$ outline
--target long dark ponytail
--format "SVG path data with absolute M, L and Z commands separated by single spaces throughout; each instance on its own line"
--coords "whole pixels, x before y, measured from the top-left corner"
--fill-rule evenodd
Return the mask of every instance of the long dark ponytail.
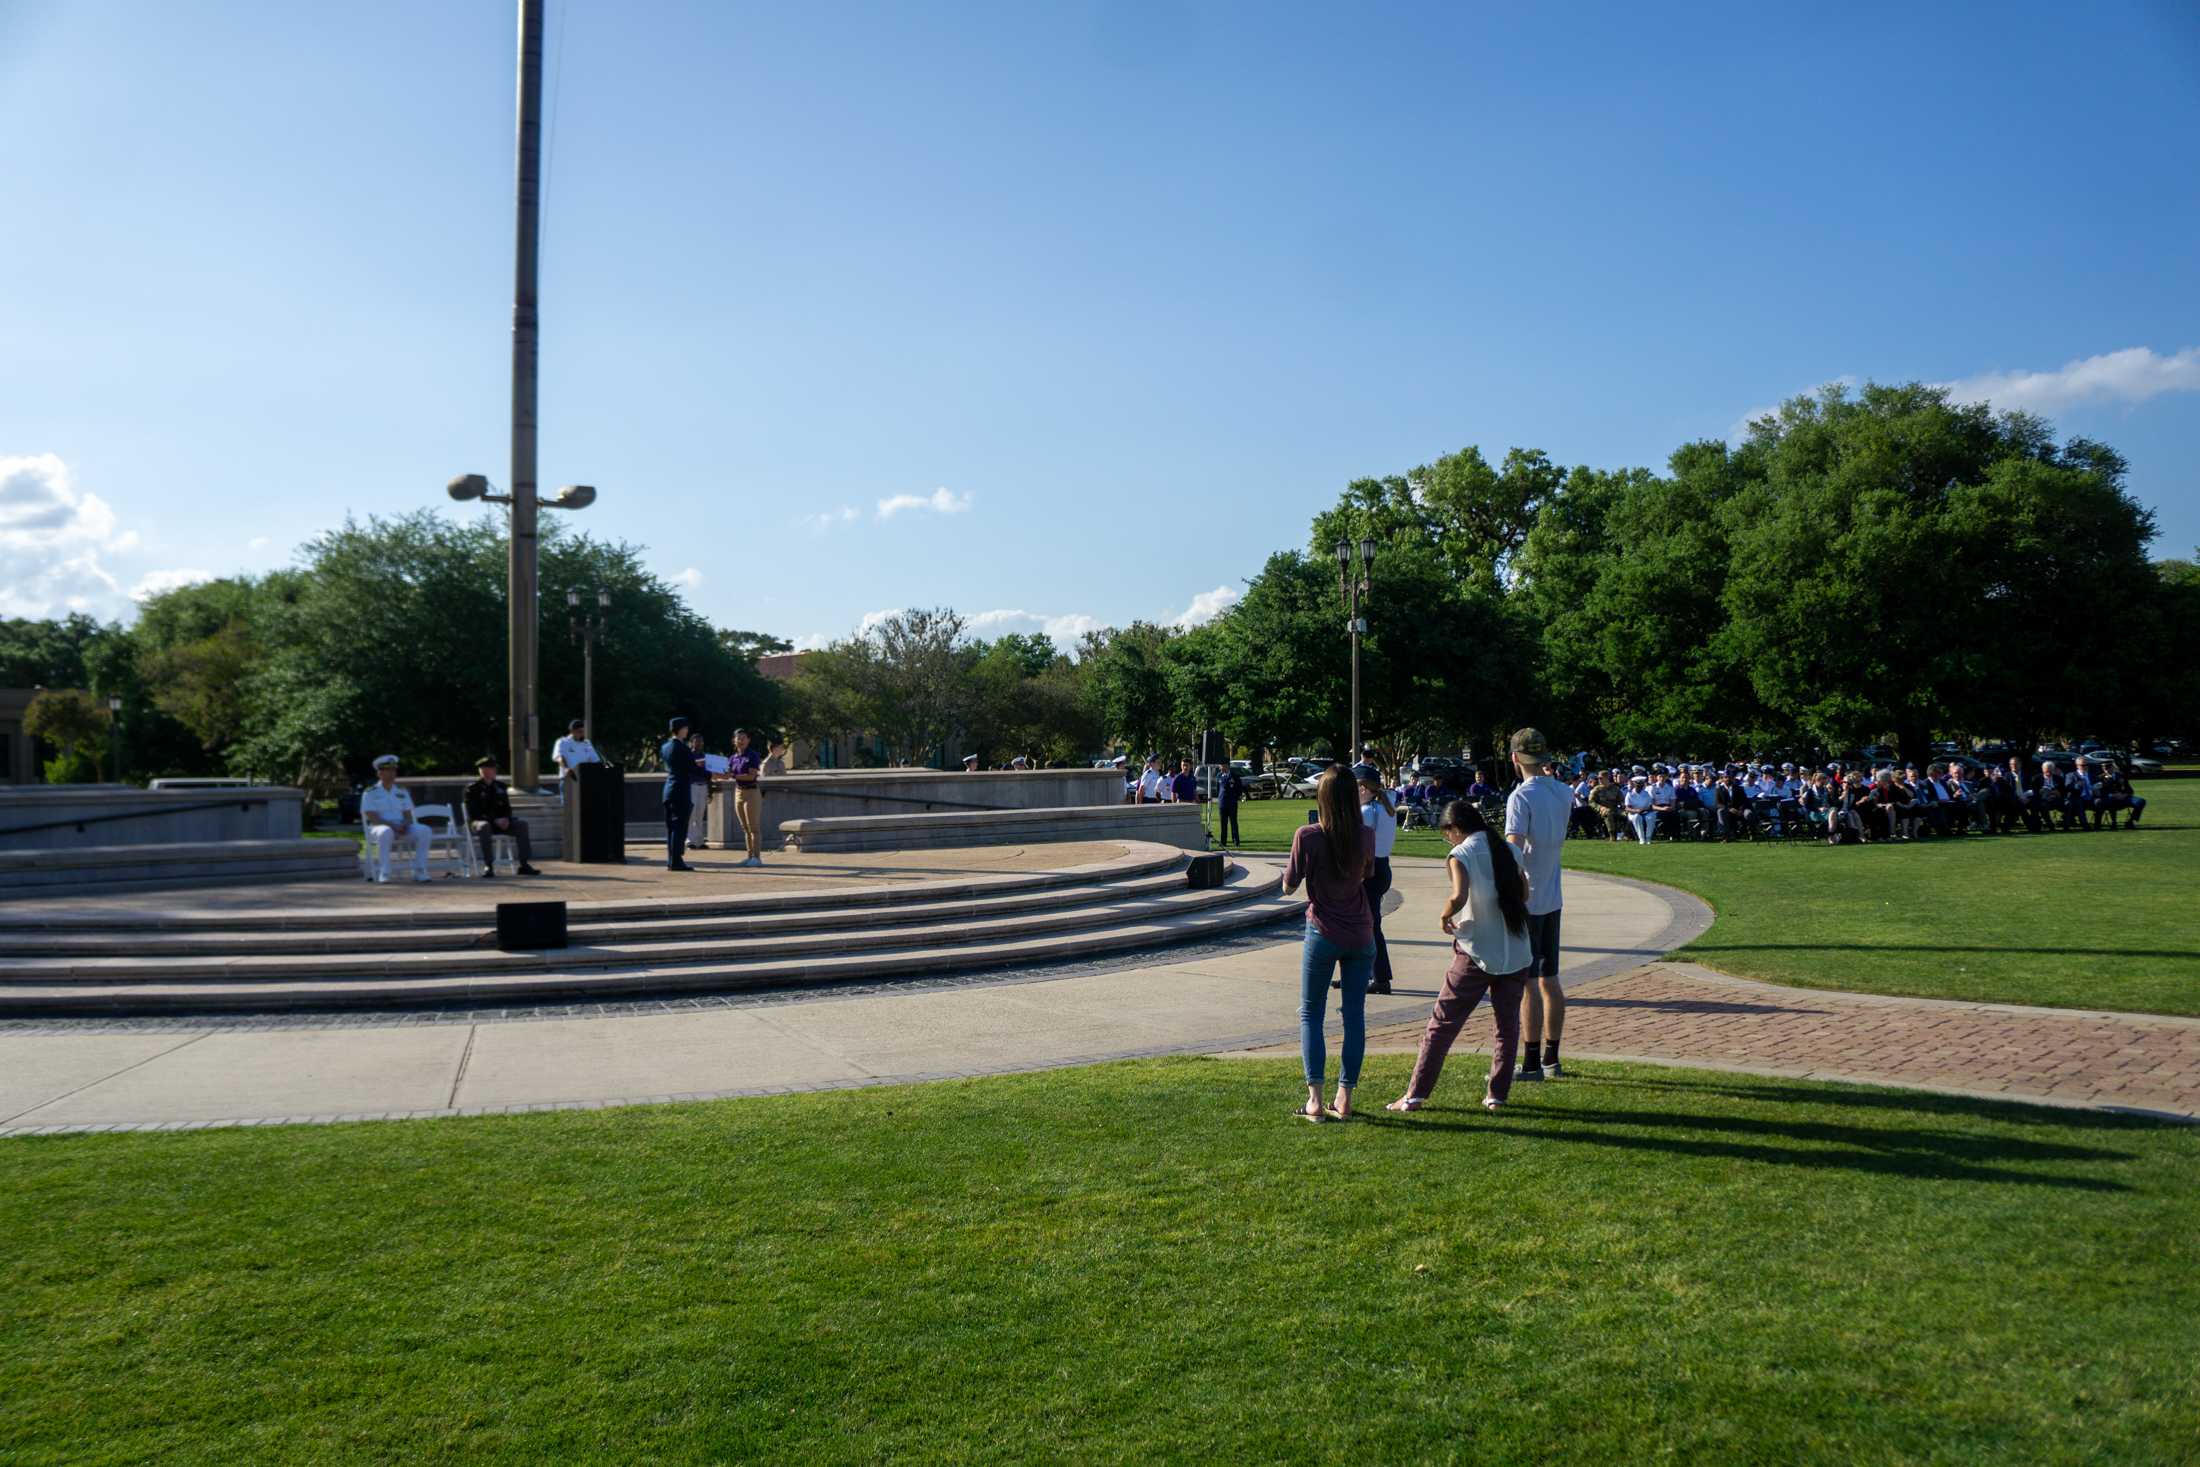
M 1485 836 L 1490 855 L 1500 913 L 1506 927 L 1515 937 L 1525 937 L 1528 931 L 1527 886 L 1525 877 L 1508 843 L 1494 833 L 1475 803 L 1461 799 L 1452 801 L 1446 808 L 1442 820 L 1444 826 L 1459 833 L 1462 838 L 1480 834 Z

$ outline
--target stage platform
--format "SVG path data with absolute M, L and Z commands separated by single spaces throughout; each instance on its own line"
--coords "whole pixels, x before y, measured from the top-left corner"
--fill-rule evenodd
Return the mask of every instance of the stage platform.
M 390 884 L 322 881 L 151 893 L 87 893 L 0 903 L 0 1018 L 39 1015 L 183 1014 L 560 1002 L 944 973 L 1196 941 L 1276 923 L 1303 907 L 1280 896 L 1280 859 L 1239 857 L 1220 888 L 1191 889 L 1183 850 L 1151 841 L 1092 842 L 854 854 L 769 853 L 761 867 L 741 867 L 739 852 L 695 852 L 693 874 L 665 871 L 660 848 L 636 847 L 627 866 L 544 865 L 544 877 L 436 878 L 422 885 L 396 872 Z M 547 951 L 502 951 L 495 946 L 495 908 L 500 901 L 566 901 L 570 945 Z

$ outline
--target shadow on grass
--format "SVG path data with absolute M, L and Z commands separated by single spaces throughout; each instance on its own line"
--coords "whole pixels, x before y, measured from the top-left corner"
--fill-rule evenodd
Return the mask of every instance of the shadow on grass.
M 1586 1072 L 1569 1062 L 1570 1079 L 1564 1082 L 1661 1092 L 1679 1092 L 1759 1103 L 1834 1105 L 1855 1108 L 1898 1110 L 1929 1116 L 2065 1129 L 2106 1130 L 2150 1129 L 2183 1123 L 2167 1119 L 2069 1107 L 2043 1107 L 2015 1102 L 1928 1091 L 1808 1085 L 1786 1080 L 1757 1083 L 1744 1074 L 1709 1080 L 1670 1079 L 1657 1076 L 1609 1076 L 1593 1069 Z
M 1635 1112 L 1591 1111 L 1550 1112 L 1550 1124 L 1509 1111 L 1488 1121 L 1432 1119 L 1426 1110 L 1413 1117 L 1365 1113 L 1370 1126 L 1479 1135 L 1499 1134 L 1543 1142 L 1562 1142 L 1816 1170 L 1838 1170 L 1924 1179 L 2022 1185 L 2104 1193 L 2129 1192 L 2128 1184 L 2099 1178 L 2011 1169 L 2001 1163 L 2131 1160 L 2130 1154 L 2088 1148 L 1912 1130 L 1881 1130 L 1816 1123 L 1790 1127 L 1725 1117 L 1684 1114 L 1651 1117 Z M 1667 1131 L 1727 1133 L 1751 1137 L 1743 1140 Z M 1625 1129 L 1593 1129 L 1602 1124 Z
M 2080 947 L 2017 947 L 1997 945 L 1959 945 L 1880 943 L 1739 943 L 1698 940 L 1687 945 L 1686 951 L 1694 953 L 1725 952 L 1867 952 L 1933 954 L 2016 954 L 2082 957 L 2109 957 L 2200 961 L 2200 949 L 2123 949 Z

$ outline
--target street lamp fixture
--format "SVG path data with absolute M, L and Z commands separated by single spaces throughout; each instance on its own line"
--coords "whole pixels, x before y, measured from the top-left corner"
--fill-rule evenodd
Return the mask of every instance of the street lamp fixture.
M 508 566 L 509 642 L 509 708 L 514 788 L 533 789 L 537 782 L 538 718 L 536 708 L 539 615 L 534 525 L 536 512 L 543 507 L 576 511 L 589 507 L 597 499 L 597 489 L 588 485 L 566 485 L 551 498 L 495 492 L 488 477 L 472 472 L 449 480 L 446 493 L 456 502 L 478 501 L 512 505 L 513 534 Z
M 1376 542 L 1370 537 L 1360 539 L 1357 546 L 1358 566 L 1354 565 L 1354 545 L 1347 541 L 1339 541 L 1336 547 L 1340 595 L 1348 614 L 1348 632 L 1351 646 L 1350 761 L 1356 763 L 1361 757 L 1360 700 L 1360 645 L 1368 625 L 1362 613 L 1368 601 L 1371 589 L 1371 570 Z

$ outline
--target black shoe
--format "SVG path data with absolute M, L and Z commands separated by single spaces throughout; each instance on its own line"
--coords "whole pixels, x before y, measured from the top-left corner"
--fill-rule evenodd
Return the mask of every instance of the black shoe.
M 699 869 L 691 865 L 684 863 L 674 863 L 667 866 L 668 871 L 679 872 L 692 872 Z
M 479 874 L 483 879 L 489 879 L 495 877 L 495 870 L 493 865 L 485 865 L 481 870 Z
M 1370 986 L 1369 993 L 1375 995 L 1390 995 L 1392 991 L 1391 985 L 1387 983 L 1379 983 Z
M 543 874 L 537 869 L 525 863 L 516 868 L 516 874 L 522 876 L 539 876 Z

